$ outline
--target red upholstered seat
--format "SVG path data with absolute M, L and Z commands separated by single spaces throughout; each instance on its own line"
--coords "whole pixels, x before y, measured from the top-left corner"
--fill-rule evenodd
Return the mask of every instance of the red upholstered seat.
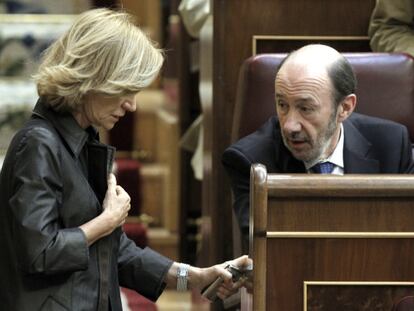
M 121 287 L 121 290 L 125 297 L 127 301 L 128 306 L 131 311 L 157 311 L 157 306 L 153 302 L 138 294 L 134 291 L 126 288 Z
M 127 158 L 118 158 L 116 161 L 116 171 L 117 183 L 123 187 L 127 191 L 131 198 L 131 209 L 128 216 L 139 216 L 141 203 L 141 195 L 140 191 L 141 187 L 140 180 L 140 164 L 138 160 Z M 136 245 L 142 248 L 146 247 L 148 244 L 147 230 L 145 225 L 136 221 L 130 222 L 127 221 L 123 226 L 123 230 L 128 237 L 135 242 Z M 151 302 L 141 296 L 134 291 L 123 289 L 123 292 L 126 293 L 131 310 L 156 310 L 155 305 Z
M 127 158 L 116 158 L 116 173 L 117 183 L 124 188 L 131 198 L 131 209 L 128 216 L 140 216 L 141 200 L 140 165 L 138 160 Z M 127 222 L 123 225 L 123 229 L 127 236 L 135 242 L 139 246 L 143 248 L 147 245 L 147 233 L 145 225 L 142 224 L 136 221 L 131 222 Z
M 412 142 L 414 140 L 414 86 L 412 82 L 414 78 L 414 61 L 412 57 L 406 54 L 394 53 L 344 53 L 354 69 L 358 80 L 357 91 L 358 100 L 356 110 L 357 112 L 398 122 L 404 124 L 408 129 Z M 286 54 L 262 54 L 250 58 L 245 61 L 241 69 L 238 83 L 237 94 L 233 123 L 232 140 L 234 141 L 253 132 L 271 116 L 276 114 L 274 91 L 274 86 L 275 77 L 278 66 Z
M 136 245 L 142 248 L 146 247 L 148 245 L 147 230 L 146 226 L 140 223 L 130 222 L 131 223 L 127 222 L 123 225 L 123 230 L 130 239 L 134 241 Z
M 141 164 L 137 160 L 128 158 L 116 158 L 116 171 L 117 183 L 123 187 L 127 191 L 131 198 L 131 209 L 128 216 L 139 216 L 141 207 L 141 194 L 140 171 Z M 156 311 L 157 309 L 156 305 L 151 301 L 142 296 L 136 292 L 125 288 L 120 288 L 127 301 L 128 306 L 131 311 Z M 123 230 L 130 239 L 134 241 L 136 245 L 142 248 L 146 247 L 148 243 L 147 232 L 146 226 L 138 222 L 127 222 L 123 226 Z
M 131 199 L 131 209 L 128 216 L 139 216 L 141 208 L 141 192 L 140 171 L 141 165 L 139 161 L 135 159 L 127 158 L 118 158 L 115 160 L 116 168 L 116 173 L 117 183 L 124 188 L 126 192 L 130 195 Z

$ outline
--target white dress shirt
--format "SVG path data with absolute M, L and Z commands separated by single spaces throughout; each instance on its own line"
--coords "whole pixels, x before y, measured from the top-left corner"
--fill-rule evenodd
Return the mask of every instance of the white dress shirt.
M 342 175 L 344 175 L 344 163 L 343 158 L 344 136 L 344 132 L 342 122 L 340 125 L 340 137 L 336 146 L 334 150 L 331 155 L 327 158 L 318 160 L 315 164 L 315 162 L 309 163 L 304 163 L 309 174 L 310 172 L 310 168 L 317 163 L 322 162 L 330 162 L 334 164 L 335 165 L 333 170 L 331 174 Z

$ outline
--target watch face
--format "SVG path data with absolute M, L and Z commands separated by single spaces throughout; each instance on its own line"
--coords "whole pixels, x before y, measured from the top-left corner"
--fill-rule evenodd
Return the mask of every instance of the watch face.
M 184 277 L 188 275 L 188 269 L 187 271 L 186 267 L 179 267 L 179 271 L 178 272 L 179 276 Z

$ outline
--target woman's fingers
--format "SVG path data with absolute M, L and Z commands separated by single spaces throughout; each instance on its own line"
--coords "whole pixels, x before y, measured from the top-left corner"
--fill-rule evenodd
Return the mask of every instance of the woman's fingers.
M 249 267 L 253 264 L 253 261 L 246 255 L 244 255 L 237 258 L 232 261 L 233 264 L 238 267 L 242 270 L 244 270 Z
M 108 191 L 110 195 L 116 194 L 116 190 L 117 184 L 116 178 L 114 174 L 110 173 L 108 177 L 107 183 L 108 187 L 107 193 Z
M 116 188 L 116 194 L 118 198 L 125 200 L 126 204 L 129 204 L 130 202 L 130 197 L 129 195 L 121 186 L 117 185 Z

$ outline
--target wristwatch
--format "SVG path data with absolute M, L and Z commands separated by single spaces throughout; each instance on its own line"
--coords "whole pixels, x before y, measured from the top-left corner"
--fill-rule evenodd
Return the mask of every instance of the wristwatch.
M 187 290 L 188 276 L 189 266 L 190 265 L 181 263 L 178 265 L 177 274 L 177 291 L 185 291 Z

